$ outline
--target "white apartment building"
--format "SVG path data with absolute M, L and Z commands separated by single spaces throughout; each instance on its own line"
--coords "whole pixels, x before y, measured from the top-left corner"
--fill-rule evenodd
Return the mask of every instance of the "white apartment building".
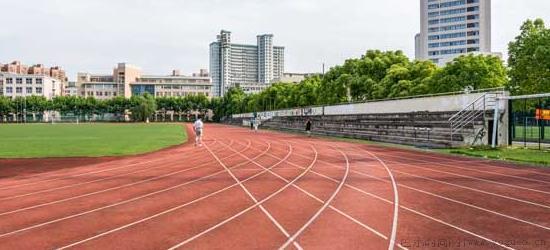
M 421 20 L 421 32 L 415 36 L 416 59 L 421 60 L 430 60 L 441 66 L 445 64 L 460 55 L 470 53 L 491 54 L 491 0 L 420 0 Z
M 16 74 L 8 73 L 0 73 L 0 96 L 4 96 L 12 98 L 18 97 L 39 96 L 43 96 L 48 99 L 63 95 L 62 94 L 62 81 L 48 76 L 42 75 Z
M 182 76 L 175 73 L 169 76 L 142 76 L 135 82 L 130 84 L 132 95 L 141 95 L 145 93 L 148 93 L 156 97 L 182 97 L 192 95 L 203 95 L 211 99 L 212 84 L 211 79 L 207 76 Z
M 258 84 L 269 85 L 283 76 L 284 68 L 284 47 L 276 46 L 273 45 L 273 34 L 257 35 L 257 45 L 251 45 L 237 44 L 231 42 L 231 32 L 223 30 L 217 37 L 217 41 L 210 44 L 210 71 L 212 79 L 214 96 L 224 96 L 225 92 L 231 87 L 237 84 L 248 85 L 256 85 Z

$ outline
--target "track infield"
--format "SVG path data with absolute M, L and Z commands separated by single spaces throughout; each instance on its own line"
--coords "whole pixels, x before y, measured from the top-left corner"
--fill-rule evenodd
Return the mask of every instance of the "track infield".
M 314 138 L 269 131 L 252 132 L 246 129 L 220 125 L 206 124 L 204 147 L 198 147 L 188 144 L 149 154 L 95 162 L 60 162 L 60 168 L 50 166 L 44 171 L 33 173 L 12 171 L 10 176 L 0 175 L 0 249 L 303 249 L 550 249 L 550 169 L 524 167 L 507 163 Z M 40 160 L 33 165 L 28 168 L 41 168 Z M 10 171 L 10 166 L 3 166 L 3 171 Z

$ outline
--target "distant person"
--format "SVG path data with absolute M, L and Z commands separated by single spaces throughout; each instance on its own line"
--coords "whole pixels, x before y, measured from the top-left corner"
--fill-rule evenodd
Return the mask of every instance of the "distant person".
M 309 137 L 311 137 L 311 133 L 312 123 L 310 118 L 307 118 L 306 124 L 305 127 L 306 127 L 305 129 L 308 136 Z
M 200 117 L 194 122 L 193 127 L 196 136 L 195 139 L 195 146 L 202 146 L 202 141 L 203 129 L 204 125 Z
M 258 122 L 255 118 L 253 126 L 254 128 L 254 132 L 257 132 L 258 130 L 259 124 L 259 120 Z
M 251 119 L 250 122 L 250 130 L 253 130 L 254 128 L 254 119 Z

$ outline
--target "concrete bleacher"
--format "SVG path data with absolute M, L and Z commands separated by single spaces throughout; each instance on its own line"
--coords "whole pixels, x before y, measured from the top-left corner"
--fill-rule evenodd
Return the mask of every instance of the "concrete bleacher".
M 225 122 L 233 125 L 242 126 L 248 123 L 255 115 L 261 122 L 261 128 L 291 131 L 305 133 L 305 123 L 308 118 L 312 120 L 312 134 L 334 136 L 369 140 L 374 141 L 434 148 L 470 146 L 471 145 L 483 145 L 488 143 L 489 121 L 493 119 L 494 107 L 487 107 L 488 97 L 492 92 L 479 92 L 448 95 L 431 96 L 393 100 L 389 100 L 305 108 L 300 108 L 234 115 Z M 499 132 L 499 137 L 505 137 L 505 133 Z M 455 119 L 458 115 L 462 115 L 464 119 Z M 506 116 L 502 114 L 500 120 L 506 120 Z M 470 107 L 474 107 L 472 111 L 468 111 Z M 504 125 L 499 129 L 504 130 Z M 478 106 L 472 104 L 484 104 Z M 506 108 L 501 107 L 501 111 Z
M 319 135 L 337 136 L 375 141 L 434 148 L 443 147 L 449 147 L 459 144 L 463 144 L 465 141 L 463 134 L 456 134 L 451 137 L 449 125 L 447 121 L 455 112 L 436 112 L 434 113 L 422 112 L 416 113 L 386 114 L 348 115 L 314 116 L 309 117 L 312 122 L 312 133 Z M 304 132 L 306 117 L 275 117 L 263 123 L 262 127 L 273 129 L 277 129 L 300 132 Z M 467 125 L 464 132 L 472 135 L 477 127 L 483 127 L 484 123 L 483 117 L 471 124 Z

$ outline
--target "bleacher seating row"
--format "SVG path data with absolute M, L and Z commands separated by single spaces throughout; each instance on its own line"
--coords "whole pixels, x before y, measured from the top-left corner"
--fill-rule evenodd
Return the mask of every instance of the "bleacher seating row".
M 474 135 L 477 129 L 484 126 L 484 117 L 481 117 L 465 127 L 460 134 L 453 134 L 452 139 L 448 119 L 457 112 L 414 112 L 416 113 L 384 114 L 345 115 L 313 116 L 306 117 L 302 116 L 274 117 L 263 122 L 260 127 L 265 128 L 298 132 L 305 132 L 305 124 L 308 117 L 312 122 L 312 133 L 318 135 L 334 136 L 369 140 L 373 141 L 411 145 L 422 147 L 439 148 L 465 145 L 466 141 L 465 137 Z M 243 118 L 231 119 L 225 122 L 234 125 L 242 126 Z

